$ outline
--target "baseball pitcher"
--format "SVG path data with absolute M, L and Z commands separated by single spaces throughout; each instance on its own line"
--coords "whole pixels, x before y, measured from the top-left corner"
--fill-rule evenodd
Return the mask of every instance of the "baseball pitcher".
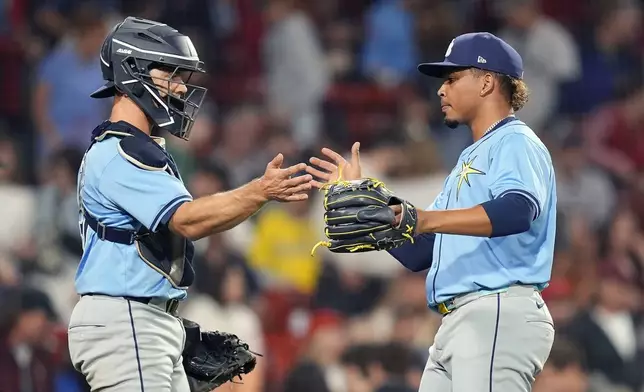
M 446 125 L 454 129 L 460 124 L 470 127 L 474 142 L 463 151 L 439 194 L 426 210 L 420 210 L 392 193 L 381 181 L 362 177 L 358 152 L 359 144 L 354 144 L 349 162 L 329 148 L 322 151 L 328 160 L 313 157 L 307 171 L 319 179 L 312 181 L 312 185 L 325 190 L 325 216 L 327 241 L 320 243 L 337 253 L 385 250 L 411 271 L 427 270 L 426 289 L 428 306 L 443 316 L 421 381 L 420 392 L 530 392 L 534 380 L 548 358 L 554 337 L 553 320 L 540 294 L 550 279 L 554 249 L 556 218 L 555 174 L 548 150 L 532 130 L 514 115 L 527 102 L 528 92 L 523 78 L 523 68 L 521 56 L 504 41 L 489 33 L 469 33 L 455 38 L 448 48 L 443 62 L 420 64 L 420 73 L 445 80 L 438 92 Z

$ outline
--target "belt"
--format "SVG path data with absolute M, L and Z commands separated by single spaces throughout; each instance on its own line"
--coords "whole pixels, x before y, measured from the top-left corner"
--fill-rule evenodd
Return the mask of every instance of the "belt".
M 150 297 L 119 296 L 115 297 L 103 294 L 97 293 L 87 293 L 80 296 L 106 296 L 116 298 L 122 298 L 129 301 L 132 301 L 152 306 L 161 310 L 164 312 L 174 316 L 178 315 L 177 314 L 179 304 L 179 300 L 175 299 L 166 299 Z
M 444 316 L 452 312 L 458 308 L 477 299 L 487 296 L 507 292 L 513 290 L 522 291 L 526 293 L 532 293 L 535 291 L 539 292 L 539 290 L 536 286 L 528 285 L 514 285 L 509 287 L 493 290 L 482 290 L 458 295 L 437 305 L 432 307 L 435 311 Z

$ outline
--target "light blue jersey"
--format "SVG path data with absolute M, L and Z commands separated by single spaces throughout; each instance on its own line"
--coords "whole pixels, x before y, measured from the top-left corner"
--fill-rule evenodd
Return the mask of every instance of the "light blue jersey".
M 456 166 L 446 179 L 442 190 L 428 210 L 439 210 L 469 208 L 510 193 L 516 193 L 526 196 L 534 205 L 536 213 L 529 230 L 519 234 L 493 238 L 443 234 L 436 234 L 433 253 L 433 261 L 427 275 L 426 284 L 428 304 L 433 307 L 460 294 L 477 291 L 502 289 L 514 284 L 536 285 L 543 289 L 550 279 L 554 252 L 556 225 L 556 190 L 554 170 L 549 152 L 540 140 L 526 124 L 517 119 L 512 118 L 504 121 L 462 152 Z
M 146 170 L 128 161 L 119 151 L 119 138 L 111 137 L 98 142 L 86 154 L 78 176 L 79 202 L 97 220 L 104 225 L 121 229 L 138 230 L 143 226 L 154 233 L 160 226 L 167 224 L 174 211 L 184 202 L 191 201 L 192 197 L 180 179 L 163 170 Z M 151 297 L 170 299 L 183 299 L 186 295 L 186 290 L 174 288 L 167 279 L 144 262 L 139 255 L 136 244 L 129 245 L 101 240 L 91 228 L 87 227 L 83 239 L 84 251 L 76 276 L 76 289 L 79 294 L 97 293 L 112 296 Z M 162 146 L 163 139 L 155 138 Z

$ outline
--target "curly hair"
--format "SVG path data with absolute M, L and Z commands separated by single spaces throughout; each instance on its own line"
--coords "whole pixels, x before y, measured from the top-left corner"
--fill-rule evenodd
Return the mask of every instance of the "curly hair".
M 481 77 L 486 73 L 491 73 L 497 80 L 500 86 L 501 91 L 512 108 L 514 112 L 516 112 L 522 109 L 528 101 L 530 92 L 525 82 L 520 79 L 498 73 L 486 71 L 474 68 L 473 71 L 477 77 Z

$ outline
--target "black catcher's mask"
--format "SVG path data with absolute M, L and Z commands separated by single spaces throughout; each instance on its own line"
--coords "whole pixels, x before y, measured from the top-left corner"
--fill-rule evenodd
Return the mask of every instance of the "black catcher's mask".
M 133 17 L 128 17 L 112 29 L 105 40 L 101 49 L 100 58 L 103 77 L 108 83 L 90 95 L 94 98 L 105 98 L 120 94 L 126 95 L 135 102 L 148 117 L 156 130 L 166 130 L 175 136 L 188 140 L 190 132 L 207 91 L 205 87 L 189 84 L 193 73 L 205 73 L 204 64 L 200 60 L 190 38 L 181 34 L 171 27 L 161 23 Z M 185 86 L 173 89 L 177 84 Z

